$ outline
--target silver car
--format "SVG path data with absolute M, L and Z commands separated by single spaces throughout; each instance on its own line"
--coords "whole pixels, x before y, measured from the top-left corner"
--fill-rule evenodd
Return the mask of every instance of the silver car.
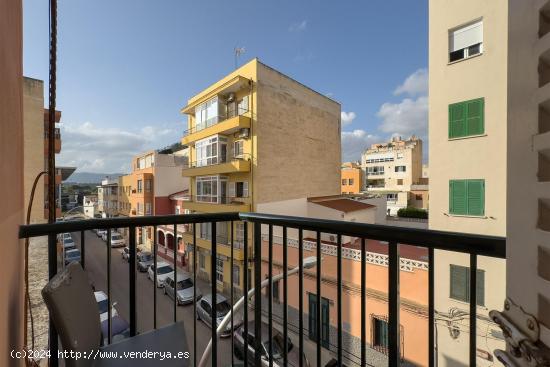
M 195 288 L 193 282 L 191 278 L 188 274 L 177 274 L 177 288 L 176 292 L 177 304 L 180 305 L 188 304 L 193 302 L 193 296 Z M 174 275 L 172 274 L 167 276 L 164 282 L 164 294 L 168 296 L 173 299 L 174 297 L 174 287 L 176 283 L 174 280 Z M 196 299 L 200 299 L 201 295 L 200 291 L 198 287 L 196 287 Z
M 202 320 L 208 326 L 212 328 L 212 321 L 211 317 L 212 309 L 212 295 L 208 294 L 201 298 L 197 305 L 196 310 L 197 314 L 196 316 L 198 320 Z M 225 297 L 221 294 L 217 294 L 216 299 L 217 303 L 216 308 L 216 313 L 217 317 L 216 322 L 216 326 L 220 324 L 223 319 L 231 310 L 231 306 Z M 225 329 L 221 334 L 222 337 L 230 336 L 232 332 L 231 327 L 231 323 L 228 323 Z M 234 314 L 234 327 L 236 328 L 242 324 L 242 320 L 243 319 Z

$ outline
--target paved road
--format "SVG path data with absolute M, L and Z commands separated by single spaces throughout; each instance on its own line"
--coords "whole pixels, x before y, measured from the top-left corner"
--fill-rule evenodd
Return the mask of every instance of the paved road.
M 87 231 L 85 235 L 86 269 L 96 289 L 107 292 L 107 247 L 105 242 L 92 231 Z M 129 274 L 128 263 L 121 258 L 120 249 L 111 249 L 111 295 L 113 302 L 117 302 L 116 307 L 118 313 L 125 319 L 129 321 Z M 153 329 L 153 323 L 154 291 L 153 282 L 147 278 L 147 273 L 137 273 L 136 288 L 137 328 L 139 333 Z M 183 320 L 186 326 L 189 351 L 193 358 L 193 323 L 196 321 L 197 331 L 197 350 L 199 359 L 211 337 L 211 330 L 201 321 L 195 320 L 192 305 L 177 306 L 177 321 Z M 162 288 L 156 288 L 157 300 L 157 328 L 173 323 L 173 300 L 164 294 Z M 231 338 L 223 338 L 218 341 L 218 366 L 224 366 L 230 365 L 231 351 Z M 209 293 L 210 285 L 202 281 L 197 281 L 198 285 L 204 295 Z M 76 244 L 80 249 L 80 234 L 72 233 Z

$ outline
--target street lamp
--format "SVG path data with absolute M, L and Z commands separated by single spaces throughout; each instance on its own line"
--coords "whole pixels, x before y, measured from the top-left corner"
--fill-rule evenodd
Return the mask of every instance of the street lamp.
M 230 312 L 226 315 L 217 328 L 216 333 L 218 337 L 221 334 L 225 327 L 231 319 L 231 315 L 234 314 L 242 308 L 244 304 L 244 296 L 237 301 Z M 211 353 L 212 345 L 212 340 L 211 338 L 202 356 L 198 366 L 201 367 L 205 367 L 208 359 Z M 284 278 L 284 273 L 280 273 L 270 279 L 270 278 L 263 280 L 260 284 L 260 289 L 265 287 L 271 282 L 272 284 Z M 311 257 L 303 258 L 303 268 L 308 269 L 313 268 L 317 263 L 316 257 Z M 289 276 L 298 273 L 300 269 L 299 267 L 296 267 L 287 272 L 287 276 Z M 248 293 L 247 297 L 250 299 L 254 294 L 256 288 L 252 288 Z

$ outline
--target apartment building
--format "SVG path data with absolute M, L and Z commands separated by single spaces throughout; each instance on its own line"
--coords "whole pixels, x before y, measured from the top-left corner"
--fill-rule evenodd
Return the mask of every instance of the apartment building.
M 428 305 L 428 276 L 427 249 L 403 245 L 401 249 L 401 268 L 400 277 L 402 357 L 404 361 L 417 365 L 428 365 L 428 350 L 425 346 L 428 339 L 427 309 Z M 367 332 L 367 359 L 370 365 L 387 365 L 386 355 L 388 346 L 387 322 L 388 318 L 388 249 L 386 244 L 376 240 L 367 240 L 365 257 L 366 273 L 366 301 L 368 313 L 365 325 Z M 375 205 L 341 196 L 327 196 L 277 201 L 258 205 L 258 212 L 280 215 L 289 215 L 320 219 L 339 220 L 358 223 L 386 224 L 385 207 L 379 208 Z M 345 343 L 343 352 L 346 366 L 359 365 L 361 338 L 361 266 L 362 258 L 360 241 L 355 237 L 342 236 L 342 320 L 344 327 L 343 339 Z M 321 241 L 322 262 L 321 297 L 322 306 L 321 321 L 321 344 L 328 359 L 336 352 L 337 316 L 337 244 L 335 235 L 322 234 Z M 316 309 L 317 299 L 315 270 L 305 272 L 303 297 L 304 317 L 304 331 L 311 340 L 316 341 Z M 297 276 L 289 276 L 288 305 L 289 324 L 292 329 L 298 329 L 299 301 Z M 282 229 L 273 227 L 273 275 L 282 273 L 283 246 Z M 288 228 L 288 262 L 290 270 L 298 266 L 298 232 Z M 281 319 L 284 296 L 284 284 L 280 280 L 272 287 L 275 320 Z M 316 236 L 315 232 L 303 231 L 304 258 L 316 255 Z M 268 229 L 263 227 L 262 271 L 265 277 L 269 275 L 268 240 Z M 267 313 L 267 299 L 262 306 Z M 377 201 L 384 203 L 383 199 Z
M 363 173 L 359 164 L 355 162 L 348 162 L 342 163 L 341 170 L 341 194 L 359 194 L 363 189 Z
M 167 149 L 146 151 L 135 156 L 132 160 L 132 170 L 130 174 L 119 177 L 118 182 L 118 214 L 126 216 L 140 216 L 173 214 L 170 195 L 177 191 L 187 189 L 189 185 L 189 179 L 181 179 L 181 169 L 188 164 L 188 150 L 181 147 L 177 150 Z M 151 248 L 154 234 L 152 228 L 137 228 L 136 239 L 138 244 Z
M 429 118 L 430 206 L 429 229 L 500 236 L 506 236 L 507 196 L 507 143 L 510 139 L 507 133 L 508 75 L 507 63 L 508 53 L 508 2 L 480 1 L 476 0 L 448 1 L 431 0 L 429 23 Z M 435 256 L 435 307 L 440 319 L 436 324 L 437 361 L 439 366 L 454 366 L 468 363 L 468 301 L 470 296 L 469 277 L 470 258 L 437 250 Z M 493 350 L 504 347 L 501 330 L 488 317 L 488 310 L 501 308 L 505 295 L 505 261 L 478 256 L 477 265 L 477 366 L 494 365 Z
M 370 193 L 376 193 L 387 198 L 387 203 L 388 215 L 396 215 L 398 210 L 416 203 L 416 201 L 411 201 L 411 190 L 412 186 L 423 182 L 422 175 L 423 171 L 422 164 L 422 140 L 413 135 L 408 139 L 404 140 L 400 137 L 393 137 L 390 142 L 372 144 L 369 148 L 364 151 L 361 158 L 361 166 L 364 178 L 364 185 L 362 189 Z
M 112 179 L 107 177 L 97 186 L 98 198 L 98 213 L 103 217 L 113 217 L 118 215 L 118 179 Z
M 98 199 L 97 195 L 85 195 L 83 198 L 83 213 L 85 217 L 90 218 L 95 218 L 95 217 L 98 212 Z
M 48 111 L 44 109 L 44 84 L 42 80 L 25 77 L 23 79 L 23 109 L 24 153 L 25 157 L 24 164 L 24 186 L 25 208 L 27 208 L 33 184 L 35 179 L 41 171 L 47 171 L 47 158 L 49 149 L 48 144 L 48 136 L 49 116 Z M 48 176 L 44 175 L 39 181 L 35 191 L 31 215 L 31 223 L 35 223 L 46 222 L 48 215 L 48 203 L 47 198 Z M 59 190 L 62 180 L 61 170 L 57 169 L 55 177 L 56 193 L 56 217 L 61 217 L 61 207 L 59 201 Z M 55 129 L 55 153 L 58 154 L 61 150 L 61 137 L 60 130 L 57 126 Z M 61 112 L 56 110 L 55 119 L 56 123 L 60 122 L 61 116 Z
M 183 203 L 183 209 L 189 212 L 204 213 L 237 211 L 241 212 L 256 211 L 257 205 L 266 202 L 304 197 L 340 194 L 340 131 L 340 104 L 257 60 L 253 59 L 188 100 L 187 105 L 180 110 L 188 117 L 188 129 L 182 139 L 182 144 L 189 146 L 189 166 L 182 170 L 183 177 L 190 177 L 189 200 Z M 217 251 L 217 266 L 215 276 L 220 289 L 229 289 L 230 269 L 230 248 L 228 244 L 231 231 L 229 224 L 219 223 L 216 229 Z M 197 253 L 200 275 L 208 278 L 212 276 L 210 254 L 212 233 L 210 224 L 204 224 L 198 227 Z M 243 223 L 234 223 L 234 229 L 236 250 L 234 256 L 236 266 L 233 272 L 240 275 L 238 287 L 242 289 L 245 260 L 243 256 L 242 245 L 244 238 Z M 192 236 L 188 234 L 184 236 L 184 242 L 192 249 Z

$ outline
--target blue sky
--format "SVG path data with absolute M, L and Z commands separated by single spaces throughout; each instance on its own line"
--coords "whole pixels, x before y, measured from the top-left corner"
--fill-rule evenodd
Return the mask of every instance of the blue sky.
M 161 147 L 179 141 L 186 121 L 179 111 L 188 98 L 234 69 L 233 49 L 236 45 L 246 48 L 241 64 L 254 57 L 320 92 L 331 96 L 342 104 L 343 131 L 342 142 L 344 160 L 358 160 L 361 152 L 368 144 L 389 138 L 392 134 L 425 136 L 427 131 L 427 95 L 428 19 L 427 0 L 315 1 L 186 1 L 176 0 L 154 1 L 141 0 L 59 1 L 58 108 L 63 111 L 63 147 L 58 164 L 76 165 L 80 171 L 109 173 L 129 170 L 131 156 L 145 149 Z M 48 81 L 48 14 L 47 1 L 26 0 L 24 4 L 24 75 Z

